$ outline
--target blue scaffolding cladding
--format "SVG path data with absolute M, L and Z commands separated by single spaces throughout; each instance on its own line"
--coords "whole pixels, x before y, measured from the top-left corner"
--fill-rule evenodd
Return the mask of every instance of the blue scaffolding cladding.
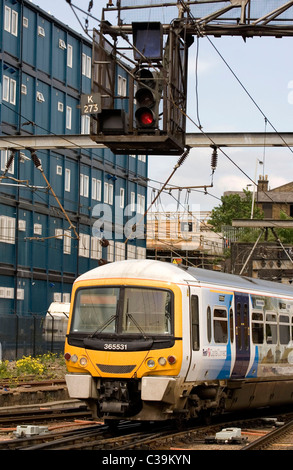
M 144 258 L 146 253 L 146 237 L 135 238 L 125 245 L 126 234 L 124 228 L 128 221 L 139 220 L 146 210 L 147 190 L 147 157 L 136 155 L 115 155 L 108 149 L 64 149 L 38 150 L 37 155 L 47 178 L 79 235 L 78 240 L 52 194 L 48 189 L 41 173 L 34 165 L 29 151 L 16 152 L 14 160 L 5 177 L 0 182 L 0 316 L 3 320 L 2 325 L 7 325 L 7 318 L 31 317 L 38 321 L 45 316 L 49 305 L 54 301 L 69 302 L 72 284 L 78 275 L 99 265 L 100 260 L 112 261 L 129 258 Z M 1 91 L 0 112 L 1 134 L 51 134 L 64 135 L 89 133 L 89 119 L 80 114 L 80 94 L 91 92 L 91 60 L 92 50 L 90 41 L 72 30 L 27 0 L 0 0 L 1 15 L 0 42 L 0 73 Z M 0 327 L 0 357 L 6 344 L 12 341 L 12 332 L 6 334 Z M 1 152 L 1 177 L 10 154 L 8 150 Z M 27 351 L 29 340 L 25 338 L 17 347 L 17 355 Z M 100 240 L 105 235 L 110 242 L 108 247 L 101 247 Z M 102 205 L 107 208 L 103 219 L 99 219 L 102 214 Z M 13 327 L 14 335 L 19 336 L 19 327 Z M 124 70 L 118 68 L 117 73 L 124 77 Z

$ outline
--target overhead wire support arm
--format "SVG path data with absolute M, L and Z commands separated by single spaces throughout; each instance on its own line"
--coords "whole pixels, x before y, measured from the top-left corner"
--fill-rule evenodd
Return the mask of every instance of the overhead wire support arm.
M 79 240 L 80 237 L 76 231 L 75 227 L 72 223 L 62 205 L 54 191 L 52 187 L 45 174 L 40 161 L 34 149 L 28 149 L 31 153 L 31 157 L 33 162 L 35 166 L 41 173 L 43 177 L 46 182 L 49 189 L 52 193 L 61 210 L 69 224 L 70 228 L 74 231 L 76 238 Z

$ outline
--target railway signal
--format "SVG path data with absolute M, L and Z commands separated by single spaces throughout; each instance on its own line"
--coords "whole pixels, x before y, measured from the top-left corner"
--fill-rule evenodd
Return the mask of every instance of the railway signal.
M 143 67 L 138 70 L 136 76 L 138 84 L 136 94 L 135 92 L 136 109 L 135 114 L 137 130 L 142 132 L 153 131 L 158 127 L 159 111 L 159 106 L 160 96 L 158 90 L 158 82 L 155 76 L 155 73 L 148 68 Z

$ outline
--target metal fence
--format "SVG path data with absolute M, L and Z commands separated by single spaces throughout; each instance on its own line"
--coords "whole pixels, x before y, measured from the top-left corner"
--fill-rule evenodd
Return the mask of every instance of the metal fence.
M 66 332 L 67 318 L 60 330 L 60 323 L 53 318 L 50 319 L 38 316 L 21 316 L 13 314 L 9 315 L 0 315 L 0 361 L 5 360 L 16 360 L 25 356 L 35 356 L 44 354 L 49 352 L 54 353 L 62 353 L 64 349 L 65 336 Z

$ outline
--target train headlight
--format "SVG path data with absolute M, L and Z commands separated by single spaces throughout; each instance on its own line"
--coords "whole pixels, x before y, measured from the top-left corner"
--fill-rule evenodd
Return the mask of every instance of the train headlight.
M 87 361 L 88 362 L 86 357 L 81 357 L 79 361 L 80 365 L 83 367 L 85 367 L 87 365 Z
M 153 369 L 156 365 L 155 360 L 153 359 L 148 359 L 146 363 L 148 368 Z
M 167 361 L 166 358 L 162 357 L 161 356 L 158 360 L 159 365 L 163 366 L 166 365 Z
M 78 356 L 75 354 L 71 356 L 70 360 L 74 363 L 76 363 L 78 360 Z

